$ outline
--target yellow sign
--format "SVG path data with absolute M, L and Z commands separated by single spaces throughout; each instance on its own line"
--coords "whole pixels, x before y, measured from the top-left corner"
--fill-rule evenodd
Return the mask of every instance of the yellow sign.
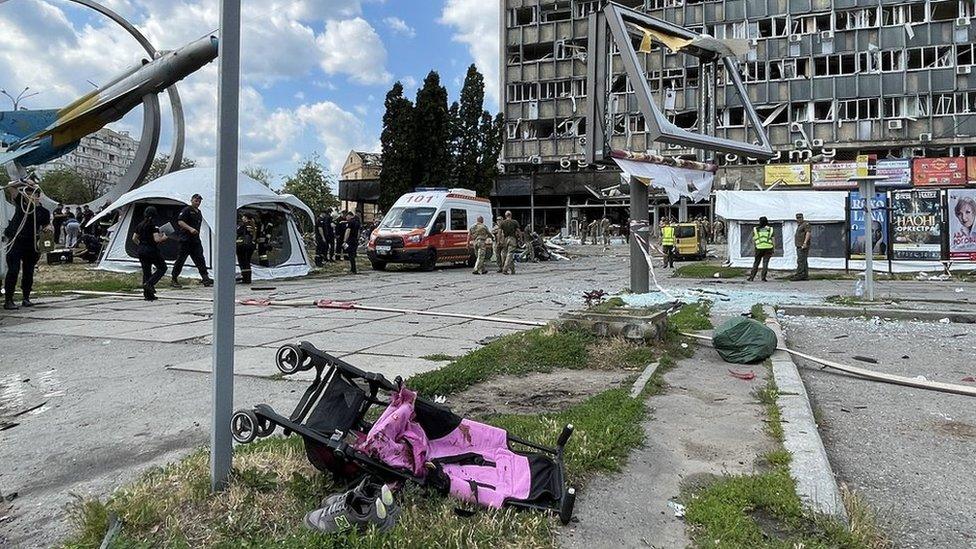
M 811 173 L 809 164 L 773 164 L 764 166 L 764 185 L 771 186 L 776 184 L 794 186 L 811 185 Z

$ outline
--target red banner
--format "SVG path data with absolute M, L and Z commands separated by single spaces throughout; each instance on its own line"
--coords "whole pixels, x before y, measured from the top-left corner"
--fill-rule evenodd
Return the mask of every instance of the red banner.
M 946 158 L 917 158 L 912 161 L 912 173 L 913 183 L 915 187 L 937 186 L 964 186 L 967 182 L 967 173 L 966 158 L 960 157 L 950 157 Z

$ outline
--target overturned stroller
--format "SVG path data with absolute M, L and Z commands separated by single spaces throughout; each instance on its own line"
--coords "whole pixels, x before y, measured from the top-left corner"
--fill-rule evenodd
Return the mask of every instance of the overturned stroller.
M 314 369 L 316 376 L 289 417 L 282 416 L 265 403 L 234 413 L 231 423 L 232 437 L 242 445 L 270 435 L 280 426 L 286 436 L 296 434 L 302 437 L 308 459 L 319 471 L 332 473 L 339 481 L 352 482 L 368 476 L 385 483 L 412 482 L 472 503 L 494 508 L 506 506 L 557 513 L 563 525 L 571 521 L 576 490 L 565 487 L 564 448 L 573 432 L 573 425 L 567 425 L 560 434 L 555 448 L 533 443 L 511 435 L 502 429 L 457 416 L 445 407 L 423 399 L 405 387 L 401 378 L 391 382 L 382 375 L 363 371 L 316 348 L 307 342 L 282 346 L 276 354 L 276 366 L 285 375 Z M 386 407 L 375 424 L 365 419 L 373 405 Z

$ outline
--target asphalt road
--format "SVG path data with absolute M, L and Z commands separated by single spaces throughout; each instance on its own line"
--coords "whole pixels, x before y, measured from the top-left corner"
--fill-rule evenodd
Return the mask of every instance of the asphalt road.
M 808 390 L 832 466 L 836 474 L 879 512 L 881 525 L 900 548 L 976 548 L 976 483 L 973 476 L 976 466 L 976 403 L 972 398 L 860 380 L 801 362 L 800 371 Z M 962 384 L 963 377 L 976 376 L 976 332 L 971 324 L 953 324 L 834 319 L 803 317 L 781 317 L 789 343 L 798 351 L 881 372 Z M 855 355 L 877 360 L 877 364 L 852 359 Z

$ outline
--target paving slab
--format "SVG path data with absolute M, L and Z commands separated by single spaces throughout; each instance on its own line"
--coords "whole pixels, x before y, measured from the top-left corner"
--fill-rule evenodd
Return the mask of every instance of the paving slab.
M 266 378 L 280 378 L 280 373 L 275 364 L 275 355 L 278 347 L 246 347 L 235 350 L 234 365 L 235 375 Z M 204 373 L 212 373 L 212 356 L 208 356 L 167 366 L 168 370 Z M 288 376 L 287 380 L 309 382 L 314 379 L 314 372 L 299 372 Z
M 437 369 L 444 366 L 446 362 L 435 362 L 417 358 L 384 356 L 364 353 L 356 353 L 340 357 L 345 361 L 357 367 L 366 371 L 380 373 L 392 381 L 398 376 L 407 379 L 413 375 Z
M 344 334 L 336 332 L 321 332 L 304 336 L 301 340 L 310 342 L 318 349 L 334 354 L 347 354 L 356 352 L 380 345 L 390 344 L 404 338 L 403 334 L 397 335 L 370 333 Z
M 446 354 L 452 356 L 460 356 L 480 347 L 476 342 L 466 340 L 416 336 L 409 336 L 389 343 L 372 346 L 362 350 L 371 354 L 407 357 L 421 357 L 436 354 Z
M 201 320 L 196 322 L 167 326 L 155 327 L 112 335 L 112 339 L 121 339 L 153 342 L 174 343 L 186 341 L 206 336 L 211 334 L 213 325 L 210 320 Z

